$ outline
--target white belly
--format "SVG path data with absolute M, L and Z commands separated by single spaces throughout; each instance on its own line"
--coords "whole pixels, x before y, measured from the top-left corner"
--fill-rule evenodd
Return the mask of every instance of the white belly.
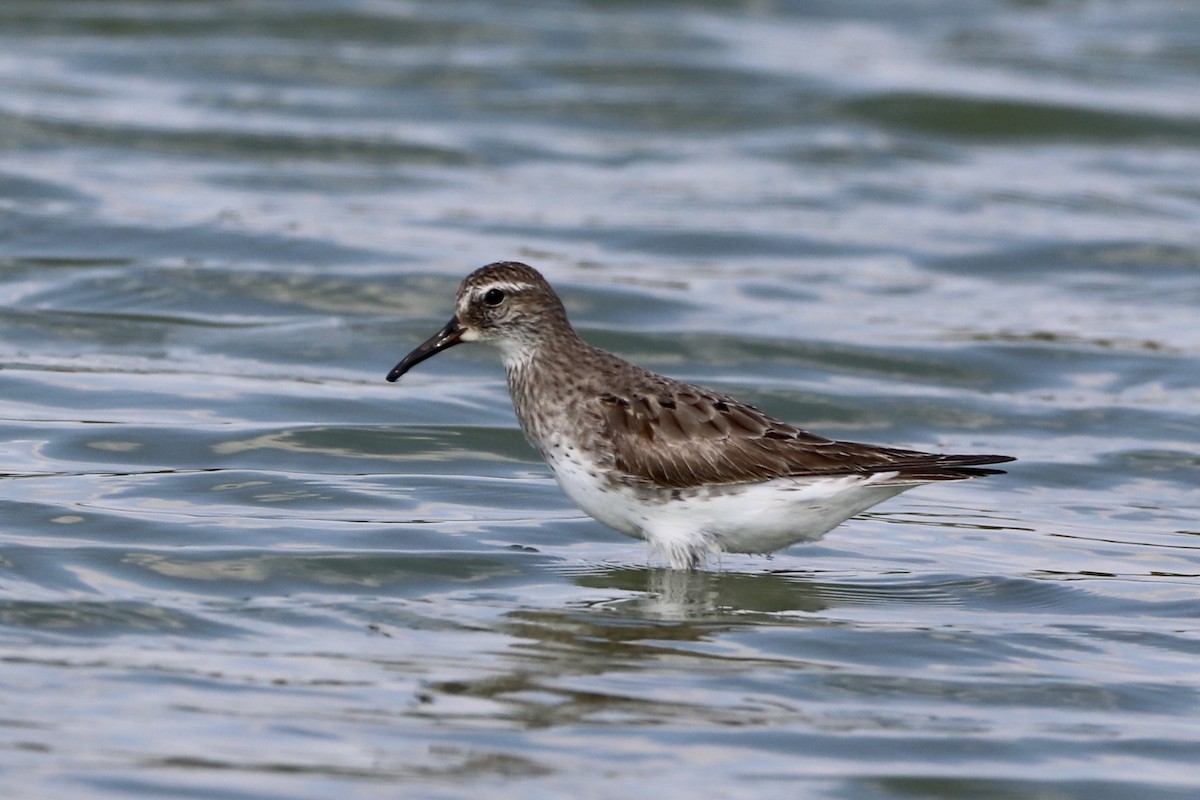
M 560 486 L 577 505 L 593 518 L 627 535 L 648 540 L 654 548 L 661 549 L 673 567 L 686 568 L 702 564 L 708 555 L 722 552 L 769 553 L 801 541 L 815 541 L 838 524 L 872 506 L 914 485 L 886 483 L 895 473 L 814 478 L 781 478 L 759 483 L 648 493 L 608 481 L 598 467 L 574 451 L 567 451 L 565 456 L 547 460 Z

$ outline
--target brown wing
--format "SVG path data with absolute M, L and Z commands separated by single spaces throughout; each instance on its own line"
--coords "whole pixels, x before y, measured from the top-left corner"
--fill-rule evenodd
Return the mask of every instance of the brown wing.
M 600 397 L 604 423 L 615 446 L 616 467 L 659 486 L 674 488 L 763 481 L 774 477 L 861 474 L 898 470 L 897 480 L 920 481 L 960 479 L 999 472 L 968 467 L 1013 460 L 1005 455 L 943 455 L 832 440 L 799 429 L 738 401 L 688 385 L 671 383 L 654 387 L 654 391 L 621 396 L 609 393 Z

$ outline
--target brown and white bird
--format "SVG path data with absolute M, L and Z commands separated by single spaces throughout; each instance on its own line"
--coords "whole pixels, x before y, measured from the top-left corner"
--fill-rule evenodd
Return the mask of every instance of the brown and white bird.
M 458 290 L 454 315 L 443 328 L 399 362 L 386 378 L 393 382 L 427 358 L 462 342 L 488 342 L 500 350 L 516 415 L 527 439 L 540 451 L 564 492 L 587 514 L 619 532 L 649 541 L 674 568 L 696 568 L 720 552 L 766 554 L 802 541 L 814 541 L 845 520 L 901 492 L 923 483 L 979 477 L 1003 472 L 979 466 L 1012 461 L 1012 456 L 937 454 L 828 439 L 779 420 L 733 398 L 651 372 L 583 341 L 570 324 L 561 301 L 540 273 L 523 263 L 498 261 L 467 275 Z

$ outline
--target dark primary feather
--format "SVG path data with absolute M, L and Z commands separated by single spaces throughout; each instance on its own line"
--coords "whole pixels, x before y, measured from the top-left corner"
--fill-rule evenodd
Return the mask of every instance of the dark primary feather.
M 616 466 L 627 473 L 663 487 L 684 488 L 704 485 L 754 482 L 780 477 L 831 476 L 897 471 L 896 482 L 954 480 L 1002 472 L 976 466 L 1011 461 L 1009 456 L 936 454 L 827 439 L 778 420 L 749 405 L 697 387 L 654 376 L 659 382 L 652 392 L 601 395 L 600 400 L 605 428 L 614 446 Z

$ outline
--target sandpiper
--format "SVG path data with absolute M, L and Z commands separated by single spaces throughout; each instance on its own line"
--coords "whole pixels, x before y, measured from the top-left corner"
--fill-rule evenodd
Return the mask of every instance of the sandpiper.
M 562 302 L 538 270 L 518 262 L 497 262 L 478 269 L 464 279 L 458 290 L 454 315 L 443 328 L 401 360 L 386 377 L 392 383 L 422 361 L 461 342 L 489 342 L 501 351 L 515 412 L 525 436 L 542 454 L 563 491 L 587 514 L 619 532 L 645 540 L 662 552 L 673 569 L 695 569 L 720 552 L 767 554 L 801 541 L 814 541 L 845 520 L 890 497 L 920 484 L 1003 473 L 978 466 L 1012 461 L 1012 456 L 937 454 L 828 439 L 783 422 L 733 398 L 651 372 L 585 342 L 570 325 Z

